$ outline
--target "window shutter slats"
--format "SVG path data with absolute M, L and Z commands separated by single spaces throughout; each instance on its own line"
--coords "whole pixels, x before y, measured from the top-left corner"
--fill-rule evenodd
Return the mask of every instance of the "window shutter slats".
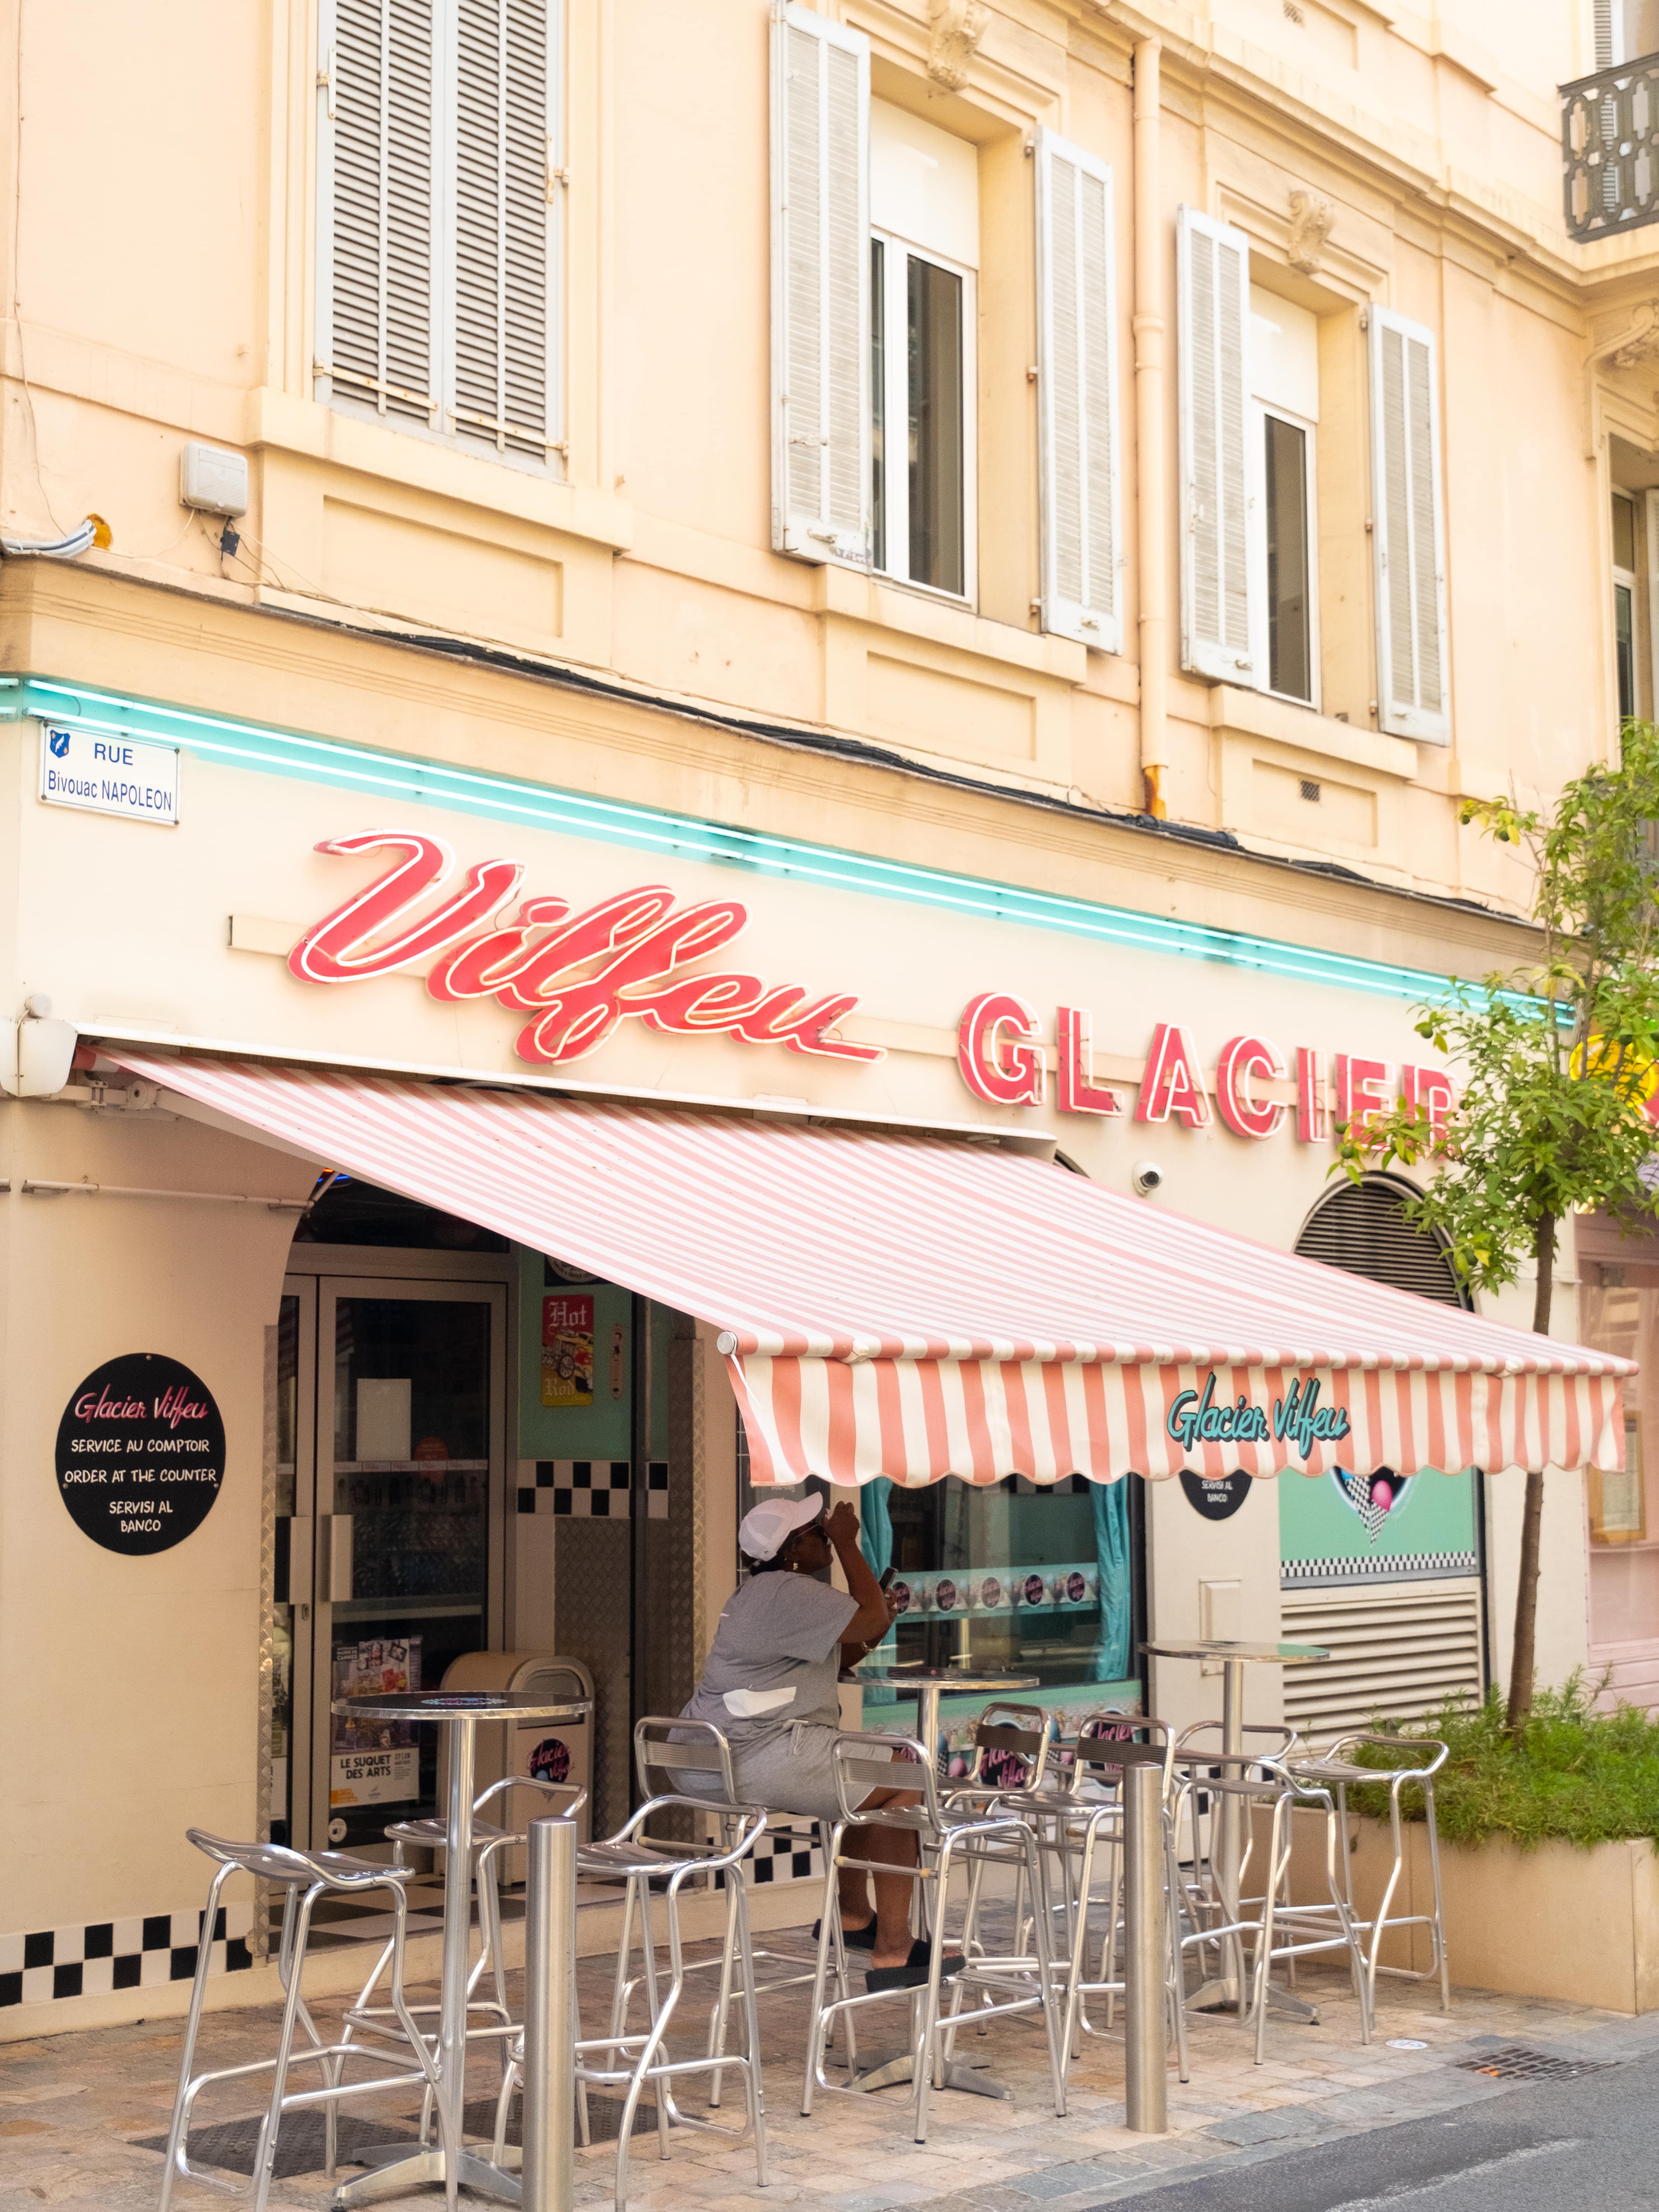
M 1217 680 L 1252 685 L 1263 680 L 1252 651 L 1259 586 L 1249 558 L 1249 470 L 1246 448 L 1247 401 L 1250 390 L 1248 307 L 1249 249 L 1245 234 L 1183 205 L 1177 216 L 1178 382 L 1180 401 L 1182 665 L 1187 672 Z
M 773 300 L 774 547 L 811 560 L 868 559 L 870 499 L 870 316 L 868 218 L 869 53 L 868 40 L 799 6 L 782 3 L 775 13 L 773 30 Z
M 536 459 L 545 458 L 553 436 L 550 421 L 547 325 L 550 238 L 546 167 L 549 126 L 550 33 L 557 26 L 547 0 L 459 0 L 457 70 L 454 405 L 456 433 L 465 441 Z
M 560 453 L 555 321 L 557 214 L 551 177 L 560 128 L 562 0 L 324 0 L 319 49 L 322 59 L 318 380 L 319 395 L 421 423 L 468 444 L 545 464 Z
M 1038 373 L 1042 529 L 1042 623 L 1044 630 L 1112 653 L 1123 648 L 1119 570 L 1120 518 L 1115 257 L 1112 175 L 1107 166 L 1045 129 L 1037 145 Z
M 355 398 L 384 415 L 428 423 L 436 407 L 434 295 L 434 0 L 333 0 L 320 27 L 328 81 L 321 104 L 324 180 L 319 228 L 319 378 L 331 394 Z
M 1374 550 L 1378 647 L 1379 726 L 1386 732 L 1436 744 L 1449 742 L 1442 490 L 1438 446 L 1437 369 L 1435 339 L 1429 331 L 1383 308 L 1370 310 Z

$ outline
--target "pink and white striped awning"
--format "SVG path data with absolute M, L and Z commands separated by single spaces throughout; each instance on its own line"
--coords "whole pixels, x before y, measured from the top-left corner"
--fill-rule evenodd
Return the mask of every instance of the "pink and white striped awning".
M 1620 1382 L 1632 1364 L 1425 1301 L 1115 1194 L 1058 1165 L 969 1141 L 827 1129 L 743 1116 L 198 1057 L 168 1057 L 118 1048 L 119 1060 L 148 1081 L 337 1168 L 478 1224 L 715 1325 L 747 1429 L 756 1481 L 968 1479 L 1249 1472 L 1622 1466 Z

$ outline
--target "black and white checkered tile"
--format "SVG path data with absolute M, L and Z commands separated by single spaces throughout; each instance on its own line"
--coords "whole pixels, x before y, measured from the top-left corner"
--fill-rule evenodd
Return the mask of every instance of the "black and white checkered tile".
M 195 1974 L 204 1913 L 198 1908 L 185 1911 L 128 1917 L 66 1929 L 0 1936 L 0 2008 L 96 1995 L 189 1979 Z M 210 1972 L 215 1973 L 247 1970 L 252 1964 L 247 1941 L 252 1921 L 252 1902 L 220 1907 L 212 1930 Z
M 823 1881 L 823 1863 L 813 1824 L 804 1818 L 796 1818 L 789 1828 L 769 1829 L 760 1838 L 743 1869 L 746 1884 L 751 1887 L 808 1881 Z M 725 1875 L 715 1876 L 717 1887 L 725 1886 Z
M 521 1513 L 547 1513 L 557 1517 L 623 1519 L 630 1516 L 630 1463 L 622 1461 L 524 1461 L 519 1462 L 518 1510 Z M 669 1517 L 669 1470 L 667 1462 L 648 1462 L 648 1519 L 665 1520 Z
M 1328 1558 L 1281 1561 L 1281 1586 L 1287 1587 L 1308 1582 L 1353 1581 L 1382 1581 L 1436 1576 L 1473 1576 L 1479 1571 L 1479 1560 L 1473 1552 L 1451 1552 L 1379 1557 L 1374 1559 Z

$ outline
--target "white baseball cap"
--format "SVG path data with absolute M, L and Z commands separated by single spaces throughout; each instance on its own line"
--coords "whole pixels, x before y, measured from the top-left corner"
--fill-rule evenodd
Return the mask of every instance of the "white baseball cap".
M 824 1501 L 819 1494 L 810 1492 L 799 1498 L 779 1497 L 765 1498 L 744 1517 L 738 1531 L 739 1548 L 747 1558 L 762 1562 L 774 1559 L 791 1534 L 817 1520 L 824 1509 Z

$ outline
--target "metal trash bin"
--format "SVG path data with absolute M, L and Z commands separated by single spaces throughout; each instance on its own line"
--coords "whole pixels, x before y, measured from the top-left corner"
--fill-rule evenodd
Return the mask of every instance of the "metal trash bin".
M 483 1724 L 477 1733 L 476 1790 L 479 1792 L 509 1772 L 536 1777 L 589 1795 L 576 1819 L 580 1842 L 591 1839 L 593 1739 L 592 1711 L 582 1719 L 555 1727 L 545 1723 Z M 481 1651 L 459 1656 L 445 1672 L 443 1691 L 524 1692 L 543 1698 L 593 1700 L 592 1673 L 576 1659 L 532 1652 Z M 558 1808 L 564 1799 L 532 1799 L 522 1792 L 511 1800 L 511 1819 L 517 1825 Z M 520 1847 L 508 1853 L 502 1880 L 515 1884 L 524 1881 L 526 1852 Z M 441 1749 L 437 1802 L 447 1803 L 447 1771 Z

